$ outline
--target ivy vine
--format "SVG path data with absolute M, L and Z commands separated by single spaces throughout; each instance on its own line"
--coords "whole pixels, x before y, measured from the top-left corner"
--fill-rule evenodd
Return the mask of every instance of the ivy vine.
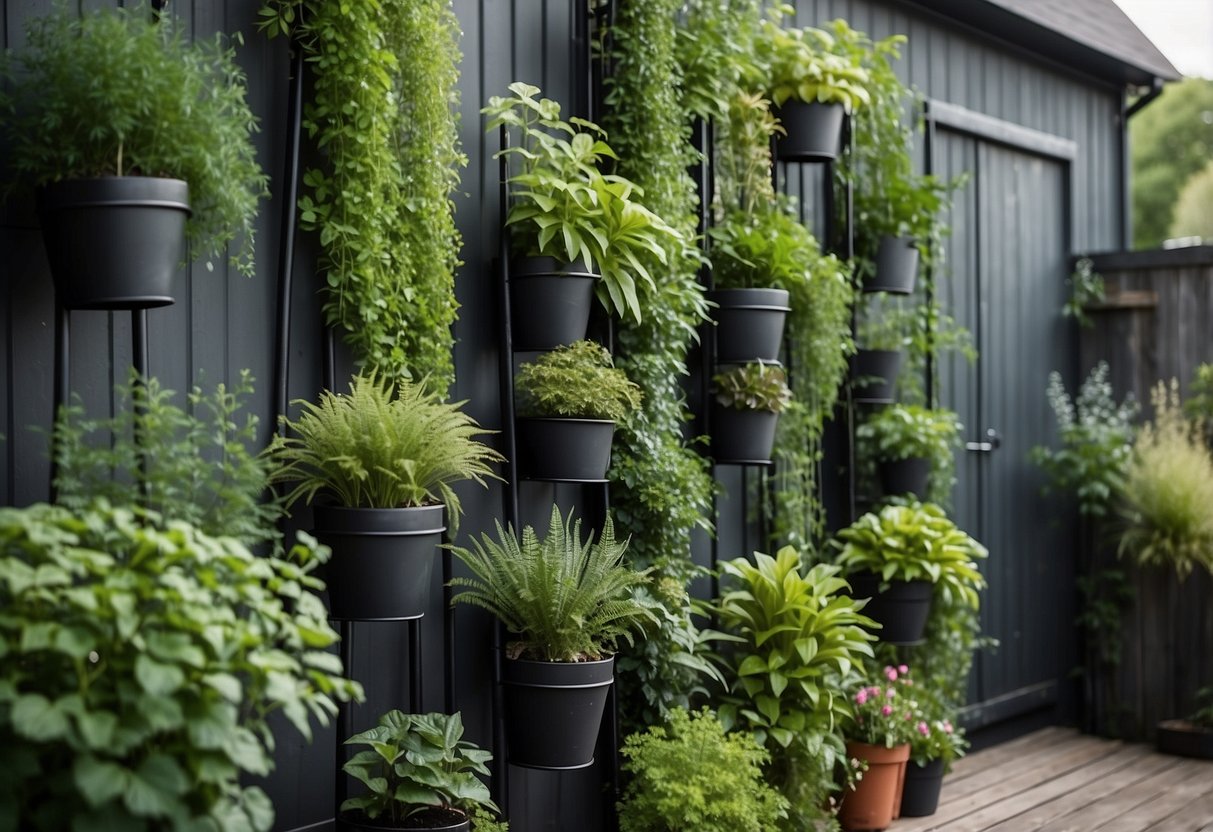
M 460 237 L 454 223 L 451 195 L 459 183 L 458 168 L 466 162 L 457 139 L 459 28 L 449 0 L 379 0 L 373 3 L 333 3 L 322 0 L 272 0 L 261 10 L 262 26 L 270 35 L 295 33 L 313 71 L 313 94 L 304 111 L 303 126 L 323 157 L 323 163 L 307 170 L 302 178 L 308 192 L 299 199 L 301 228 L 316 231 L 324 252 L 319 266 L 325 274 L 325 312 L 327 323 L 342 328 L 359 361 L 384 376 L 415 380 L 428 377 L 433 388 L 445 391 L 453 380 L 451 324 L 455 321 L 454 273 L 459 264 Z

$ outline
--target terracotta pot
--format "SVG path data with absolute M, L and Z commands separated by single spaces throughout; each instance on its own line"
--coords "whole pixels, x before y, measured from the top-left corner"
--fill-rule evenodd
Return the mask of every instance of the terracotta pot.
M 838 816 L 839 821 L 845 830 L 882 830 L 888 827 L 899 813 L 906 766 L 909 756 L 909 745 L 905 744 L 892 748 L 848 741 L 846 745 L 848 757 L 865 761 L 869 767 L 853 790 L 844 793 Z

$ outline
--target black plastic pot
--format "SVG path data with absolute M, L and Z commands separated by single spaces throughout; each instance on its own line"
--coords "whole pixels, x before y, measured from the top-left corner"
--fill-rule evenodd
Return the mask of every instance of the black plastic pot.
M 331 617 L 340 620 L 404 620 L 422 617 L 428 607 L 432 567 L 445 525 L 442 505 L 383 509 L 318 506 L 314 508 L 314 533 L 318 540 L 331 548 L 333 553 L 324 571 L 329 596 Z
M 510 764 L 524 767 L 566 770 L 592 766 L 595 746 L 610 686 L 613 681 L 613 657 L 599 661 L 585 662 L 548 662 L 504 659 L 502 671 L 506 736 Z
M 615 423 L 607 420 L 559 418 L 523 417 L 516 420 L 516 448 L 519 477 L 533 480 L 583 482 L 604 482 L 609 464 Z
M 868 277 L 863 286 L 865 292 L 881 292 L 895 294 L 911 294 L 915 288 L 919 257 L 919 252 L 914 239 L 910 237 L 885 235 L 880 240 L 877 251 L 874 274 Z
M 793 162 L 821 162 L 835 159 L 839 151 L 844 109 L 841 104 L 806 103 L 790 99 L 774 110 L 787 133 L 776 138 L 776 157 L 778 161 Z
M 929 580 L 891 581 L 888 589 L 879 593 L 880 576 L 872 572 L 856 572 L 848 577 L 854 599 L 871 598 L 861 613 L 883 626 L 874 632 L 882 642 L 892 644 L 913 644 L 921 641 L 932 602 L 933 585 Z
M 711 446 L 713 459 L 718 464 L 761 465 L 770 462 L 779 414 L 768 411 L 742 410 L 713 403 L 711 429 L 712 435 Z
M 921 766 L 912 760 L 907 764 L 901 801 L 900 817 L 923 817 L 935 814 L 938 807 L 944 771 L 944 762 L 938 759 L 932 760 Z
M 466 819 L 443 825 L 412 825 L 412 819 L 406 822 L 406 826 L 396 826 L 384 825 L 379 820 L 373 821 L 353 819 L 348 813 L 340 813 L 336 819 L 335 826 L 336 832 L 470 832 L 470 821 Z M 434 822 L 442 824 L 443 820 L 439 818 L 428 822 Z
M 851 378 L 854 401 L 860 403 L 887 404 L 893 403 L 897 376 L 900 371 L 904 356 L 901 350 L 878 350 L 860 349 L 851 360 Z
M 517 260 L 511 268 L 510 281 L 511 331 L 514 349 L 521 351 L 535 351 L 550 350 L 585 338 L 597 275 L 581 266 L 562 263 L 551 257 L 530 257 Z
M 183 258 L 185 224 L 190 212 L 187 182 L 175 179 L 131 176 L 67 180 L 42 187 L 37 196 L 43 236 L 58 299 L 67 309 L 139 309 L 173 304 L 172 283 Z
M 883 492 L 888 496 L 911 494 L 919 499 L 925 499 L 928 488 L 931 469 L 930 459 L 916 457 L 898 460 L 886 460 L 878 463 L 877 468 Z
M 762 360 L 770 362 L 778 360 L 785 322 L 789 310 L 789 294 L 786 290 L 762 288 L 716 290 L 708 293 L 707 298 L 718 305 L 713 314 L 716 324 L 716 362 L 721 363 L 745 363 Z
M 1213 730 L 1201 727 L 1186 720 L 1166 720 L 1158 723 L 1156 727 L 1156 742 L 1158 751 L 1169 754 L 1204 759 L 1213 759 Z

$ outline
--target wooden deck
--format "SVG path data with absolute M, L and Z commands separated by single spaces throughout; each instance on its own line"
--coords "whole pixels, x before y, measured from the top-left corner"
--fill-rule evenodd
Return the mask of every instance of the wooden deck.
M 933 817 L 899 819 L 890 828 L 890 832 L 1136 832 L 1213 832 L 1213 762 L 1157 754 L 1147 745 L 1134 745 L 1085 736 L 1069 729 L 1049 728 L 958 760 L 945 780 L 938 811 Z

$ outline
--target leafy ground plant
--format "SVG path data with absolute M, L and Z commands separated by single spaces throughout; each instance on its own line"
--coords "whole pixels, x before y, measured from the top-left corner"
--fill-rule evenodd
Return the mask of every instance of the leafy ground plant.
M 667 724 L 628 736 L 620 753 L 625 757 L 623 768 L 632 776 L 619 806 L 620 832 L 651 832 L 655 830 L 695 830 L 699 832 L 766 832 L 777 827 L 779 820 L 786 817 L 786 800 L 764 780 L 762 768 L 769 756 L 749 733 L 726 733 L 714 714 L 706 708 L 692 714 L 681 708 L 671 710 Z

